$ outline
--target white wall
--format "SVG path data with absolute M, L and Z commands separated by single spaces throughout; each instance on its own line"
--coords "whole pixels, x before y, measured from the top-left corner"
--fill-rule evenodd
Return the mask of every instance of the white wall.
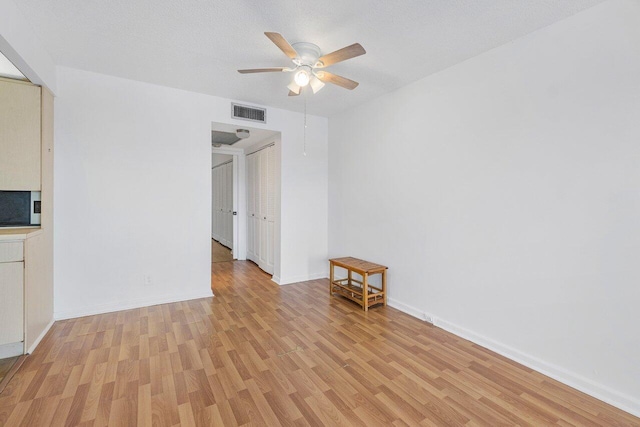
M 328 133 L 327 118 L 307 116 L 306 149 L 306 157 L 303 153 L 303 131 L 302 114 L 297 114 L 294 122 L 287 124 L 299 135 L 292 144 L 290 138 L 283 131 L 279 145 L 276 138 L 276 148 L 280 147 L 281 172 L 280 177 L 281 186 L 280 231 L 280 257 L 281 273 L 278 282 L 283 284 L 328 277 L 328 142 Z M 277 235 L 275 244 L 277 249 L 278 241 Z M 278 225 L 276 221 L 276 234 Z M 276 263 L 278 262 L 276 250 Z
M 480 343 L 634 413 L 640 415 L 640 341 L 638 337 L 640 289 L 640 69 L 640 2 L 629 0 L 610 1 L 330 119 L 329 196 L 329 256 L 357 256 L 389 266 L 389 293 L 392 304 L 414 315 L 432 314 L 438 325 Z
M 13 0 L 0 0 L 0 51 L 29 79 L 34 83 L 48 87 L 52 93 L 56 94 L 56 69 L 53 60 L 33 31 L 31 26 L 17 7 Z
M 58 95 L 56 99 L 55 220 L 55 315 L 60 318 L 210 295 L 211 177 L 211 121 L 230 123 L 230 100 L 66 68 L 58 68 Z M 269 108 L 267 128 L 282 131 L 282 249 L 281 280 L 316 277 L 326 274 L 327 235 L 327 119 L 308 117 L 307 157 L 302 156 L 302 114 Z M 145 275 L 151 276 L 152 285 L 144 285 Z
M 233 156 L 232 155 L 222 154 L 214 154 L 216 153 L 212 154 L 212 168 L 219 165 L 227 162 L 232 160 Z

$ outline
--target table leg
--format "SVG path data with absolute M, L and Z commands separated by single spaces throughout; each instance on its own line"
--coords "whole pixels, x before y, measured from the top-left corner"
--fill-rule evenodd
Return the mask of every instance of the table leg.
M 332 290 L 334 279 L 334 266 L 333 262 L 330 261 L 330 274 L 329 293 L 330 297 L 331 297 L 333 293 Z
M 348 273 L 348 285 L 351 286 L 352 284 L 352 271 L 348 269 L 347 271 Z
M 382 273 L 382 283 L 383 301 L 383 305 L 386 306 L 387 304 L 387 292 L 386 279 L 386 275 L 387 273 L 385 268 Z
M 363 304 L 365 312 L 368 311 L 368 274 L 364 273 L 362 277 L 363 277 L 363 284 L 362 288 L 363 294 Z

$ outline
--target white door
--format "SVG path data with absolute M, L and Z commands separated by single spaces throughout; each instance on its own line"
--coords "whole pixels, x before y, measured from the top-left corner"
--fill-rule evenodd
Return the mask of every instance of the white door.
M 267 243 L 267 255 L 265 258 L 267 265 L 270 271 L 273 272 L 274 264 L 275 240 L 276 199 L 276 169 L 275 147 L 272 146 L 265 150 L 268 159 L 267 164 L 268 169 L 267 174 L 267 200 L 266 223 L 267 229 L 266 233 Z
M 219 168 L 213 168 L 212 171 L 212 232 L 212 238 L 218 241 L 220 240 L 220 226 L 219 203 L 219 195 L 221 187 L 220 186 Z
M 259 152 L 253 156 L 254 180 L 253 178 L 254 194 L 254 214 L 253 218 L 255 234 L 254 232 L 253 244 L 255 257 L 254 263 L 255 262 L 259 264 L 260 254 L 260 219 L 261 211 L 260 202 L 261 198 L 260 189 L 260 169 Z
M 231 249 L 233 245 L 233 164 L 230 162 L 215 167 L 212 171 L 212 188 L 213 192 L 212 203 L 212 237 L 223 245 Z
M 274 267 L 275 205 L 276 201 L 275 192 L 275 148 L 271 146 L 247 156 L 247 215 L 248 225 L 247 258 L 257 263 L 260 268 L 273 275 Z
M 269 148 L 259 151 L 259 180 L 260 196 L 259 237 L 260 244 L 259 257 L 259 264 L 262 269 L 268 272 L 268 253 L 269 251 L 267 239 L 267 221 L 268 201 L 269 197 L 268 190 L 268 152 Z
M 226 238 L 226 214 L 225 216 L 226 209 L 227 189 L 225 167 L 226 169 L 226 165 L 219 166 L 219 171 L 221 179 L 220 206 L 219 210 L 220 214 L 221 221 L 220 234 L 220 242 L 222 245 L 229 246 Z
M 225 165 L 226 182 L 226 209 L 225 213 L 226 219 L 226 225 L 225 229 L 226 233 L 227 246 L 231 249 L 233 249 L 233 165 L 231 162 Z
M 251 155 L 246 157 L 247 180 L 246 178 L 247 196 L 247 258 L 252 261 L 256 262 L 256 253 L 254 244 L 255 238 L 255 225 L 254 221 L 255 217 L 255 188 L 254 184 L 255 178 L 255 168 L 254 164 L 255 156 Z

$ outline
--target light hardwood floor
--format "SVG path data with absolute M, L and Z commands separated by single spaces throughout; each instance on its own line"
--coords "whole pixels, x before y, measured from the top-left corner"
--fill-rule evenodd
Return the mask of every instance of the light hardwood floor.
M 363 426 L 466 425 L 539 425 L 586 426 L 640 425 L 640 420 L 489 351 L 389 307 L 376 307 L 365 313 L 352 302 L 328 296 L 326 279 L 279 287 L 250 261 L 213 264 L 212 285 L 215 297 L 57 322 L 31 357 L 23 365 L 0 398 L 0 425 L 14 426 L 111 425 L 219 426 L 248 425 L 359 425 Z
M 3 359 L 0 359 L 0 383 L 2 383 L 2 381 L 7 374 L 11 369 L 16 361 L 18 360 L 19 356 L 16 356 L 7 358 Z
M 212 239 L 212 251 L 211 249 L 212 255 L 212 263 L 224 262 L 233 261 L 233 258 L 231 250 L 218 242 Z

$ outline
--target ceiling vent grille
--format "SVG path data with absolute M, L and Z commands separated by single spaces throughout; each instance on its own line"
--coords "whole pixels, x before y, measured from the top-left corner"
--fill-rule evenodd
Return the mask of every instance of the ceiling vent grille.
M 251 121 L 255 122 L 266 123 L 266 109 L 261 108 L 253 107 L 232 103 L 231 105 L 232 113 L 232 118 Z

